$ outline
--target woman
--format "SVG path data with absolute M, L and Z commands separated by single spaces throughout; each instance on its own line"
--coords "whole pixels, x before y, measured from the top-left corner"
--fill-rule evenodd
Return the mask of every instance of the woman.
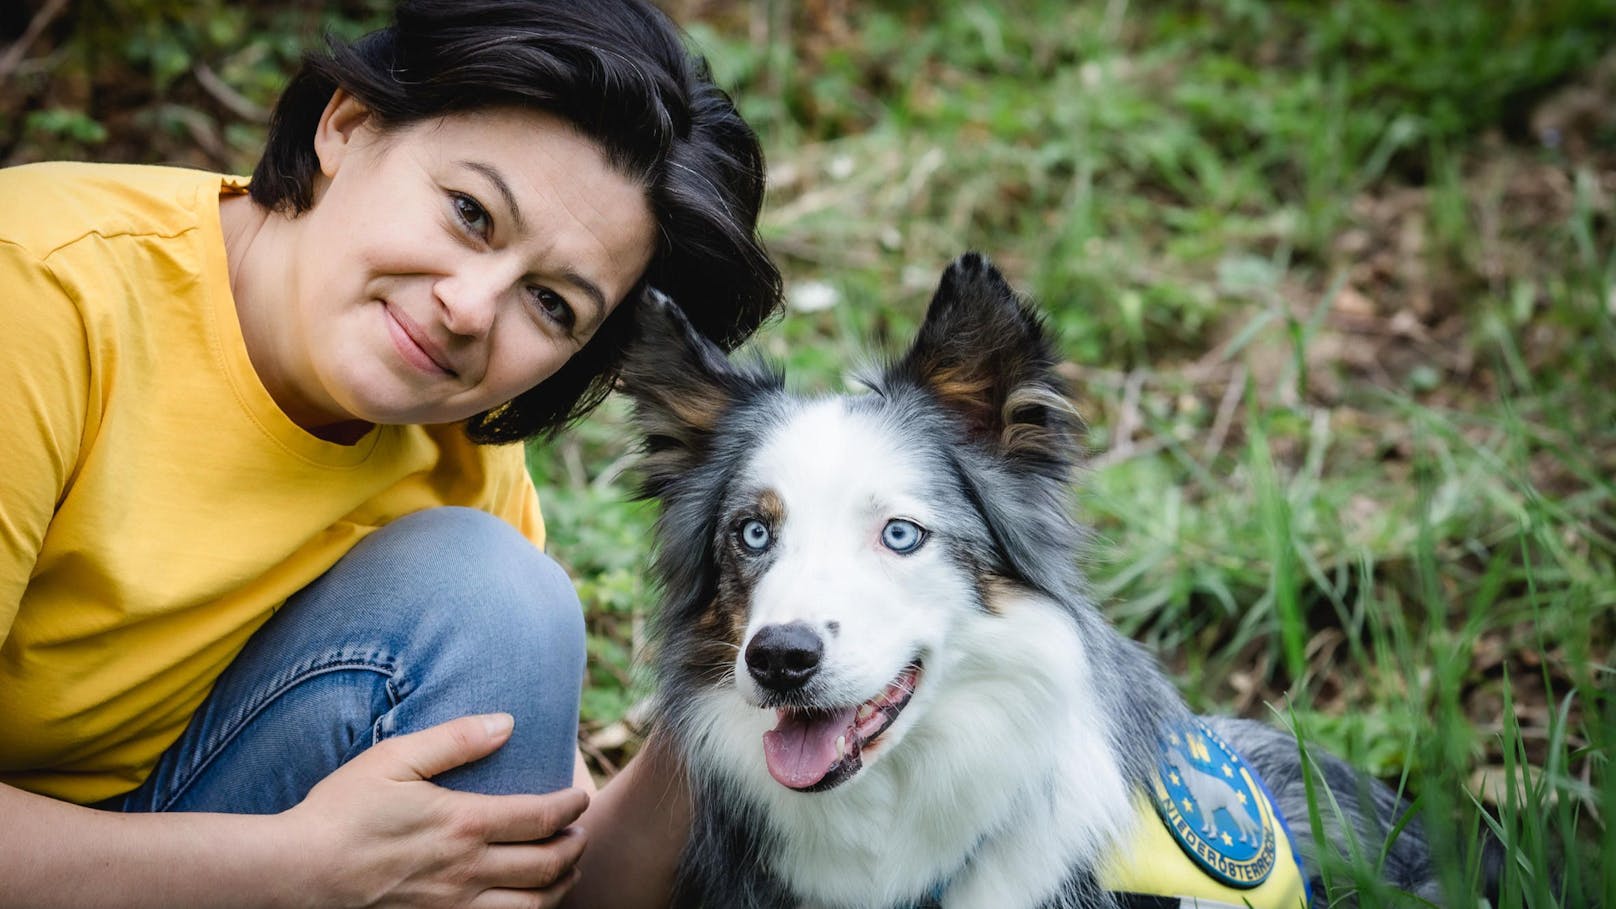
M 758 142 L 659 13 L 639 0 L 456 0 L 404 3 L 391 27 L 307 60 L 277 105 L 266 151 L 249 184 L 192 171 L 101 165 L 36 165 L 0 171 L 0 355 L 8 367 L 0 391 L 0 579 L 0 905 L 397 905 L 556 906 L 568 892 L 580 906 L 663 903 L 684 817 L 677 777 L 652 751 L 590 801 L 573 746 L 583 653 L 579 606 L 564 574 L 540 552 L 544 533 L 520 446 L 491 446 L 558 431 L 609 391 L 642 289 L 654 286 L 680 301 L 701 331 L 733 347 L 777 306 L 780 280 L 754 234 L 763 188 Z

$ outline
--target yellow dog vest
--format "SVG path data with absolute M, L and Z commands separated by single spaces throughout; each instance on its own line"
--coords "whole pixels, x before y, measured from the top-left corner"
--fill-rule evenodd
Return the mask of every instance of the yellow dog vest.
M 1140 801 L 1141 818 L 1133 838 L 1101 876 L 1102 887 L 1123 897 L 1122 904 L 1135 907 L 1291 909 L 1308 906 L 1310 894 L 1285 820 L 1255 770 L 1199 720 L 1167 733 L 1148 798 Z
M 1197 718 L 1165 734 L 1149 796 L 1139 799 L 1139 821 L 1132 838 L 1102 870 L 1098 882 L 1126 909 L 1306 909 L 1311 895 L 1286 822 L 1256 771 Z M 914 909 L 938 909 L 946 885 Z

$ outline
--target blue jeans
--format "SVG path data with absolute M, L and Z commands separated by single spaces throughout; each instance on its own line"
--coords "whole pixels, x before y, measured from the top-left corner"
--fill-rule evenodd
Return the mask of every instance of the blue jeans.
M 434 778 L 447 787 L 493 794 L 552 791 L 570 786 L 573 774 L 579 698 L 584 668 L 583 623 L 578 599 L 564 571 L 505 522 L 469 508 L 436 508 L 399 519 L 367 537 L 320 578 L 290 599 L 254 636 L 223 674 L 181 738 L 167 750 L 144 785 L 97 807 L 134 812 L 193 811 L 274 814 L 299 803 L 316 782 L 382 739 L 414 732 L 463 715 L 502 711 L 516 717 L 510 741 L 492 755 Z

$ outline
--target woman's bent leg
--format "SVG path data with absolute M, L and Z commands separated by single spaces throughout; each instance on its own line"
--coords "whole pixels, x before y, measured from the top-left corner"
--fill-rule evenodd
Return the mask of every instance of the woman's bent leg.
M 496 794 L 552 791 L 570 786 L 573 772 L 579 696 L 584 664 L 583 623 L 576 594 L 562 569 L 503 521 L 478 511 L 438 507 L 402 518 L 368 536 L 322 577 L 288 601 L 255 635 L 222 676 L 188 728 L 142 787 L 104 806 L 129 811 L 279 812 L 298 803 L 316 783 L 371 744 L 465 715 L 501 711 L 517 718 L 512 738 L 493 755 L 434 778 L 445 787 Z

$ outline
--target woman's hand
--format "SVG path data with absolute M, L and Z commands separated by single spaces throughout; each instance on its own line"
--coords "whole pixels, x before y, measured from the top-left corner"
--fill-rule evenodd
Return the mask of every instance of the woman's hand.
M 328 896 L 341 906 L 476 907 L 480 909 L 557 906 L 577 877 L 576 864 L 584 848 L 583 831 L 568 826 L 584 811 L 589 797 L 577 788 L 543 795 L 481 795 L 446 789 L 428 781 L 434 776 L 492 753 L 509 738 L 513 722 L 507 714 L 466 717 L 375 745 L 316 785 L 303 802 L 279 816 L 288 848 L 302 851 L 316 869 L 314 901 L 324 904 Z

